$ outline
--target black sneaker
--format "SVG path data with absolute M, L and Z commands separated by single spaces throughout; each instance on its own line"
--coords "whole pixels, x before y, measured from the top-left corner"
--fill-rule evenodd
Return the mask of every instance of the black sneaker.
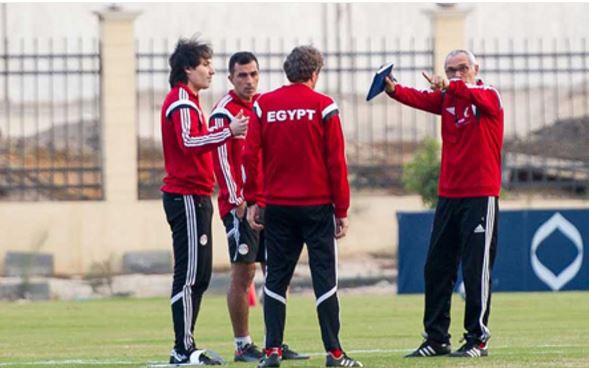
M 241 348 L 236 350 L 234 356 L 234 362 L 255 362 L 260 360 L 264 355 L 255 344 L 251 343 L 247 344 Z
M 406 358 L 417 357 L 426 357 L 441 356 L 450 354 L 451 352 L 450 344 L 446 343 L 440 343 L 433 340 L 428 340 L 426 339 L 416 350 L 409 354 L 405 356 Z
M 471 358 L 484 357 L 488 356 L 488 346 L 486 342 L 482 342 L 478 340 L 467 340 L 458 350 L 450 354 L 451 357 L 464 357 Z
M 326 358 L 326 367 L 363 367 L 363 364 L 360 362 L 351 358 L 344 353 L 338 358 L 335 358 L 332 354 L 328 352 Z
M 269 355 L 264 355 L 264 357 L 260 360 L 258 365 L 257 366 L 258 368 L 273 367 L 280 367 L 280 361 L 281 359 L 279 354 L 275 352 L 274 352 Z
M 189 362 L 189 358 L 188 354 L 183 353 L 179 353 L 174 349 L 173 349 L 170 354 L 169 364 L 185 364 Z
M 174 364 L 178 366 L 187 365 L 223 365 L 224 361 L 215 353 L 209 352 L 205 350 L 199 350 L 195 349 L 187 353 L 179 353 L 175 351 L 177 350 L 172 350 L 169 363 Z
M 282 359 L 285 360 L 305 360 L 310 358 L 310 356 L 302 354 L 300 354 L 293 350 L 289 348 L 290 347 L 286 344 L 282 344 Z

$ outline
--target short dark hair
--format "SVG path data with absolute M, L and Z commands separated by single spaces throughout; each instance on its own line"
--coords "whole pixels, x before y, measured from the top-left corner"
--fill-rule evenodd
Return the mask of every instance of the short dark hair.
M 283 65 L 284 72 L 291 83 L 305 82 L 311 79 L 313 72 L 319 72 L 323 65 L 323 58 L 320 52 L 315 48 L 311 46 L 298 46 L 293 49 L 286 59 Z
M 171 69 L 169 77 L 170 86 L 174 87 L 178 82 L 187 83 L 187 78 L 185 69 L 189 68 L 193 68 L 199 65 L 206 59 L 211 59 L 213 55 L 213 51 L 210 45 L 197 39 L 196 37 L 189 39 L 179 39 L 174 51 L 169 58 L 169 65 Z
M 235 69 L 235 64 L 244 65 L 251 63 L 253 61 L 255 61 L 257 66 L 259 67 L 258 61 L 256 57 L 252 52 L 246 51 L 241 51 L 235 53 L 230 57 L 228 66 L 229 74 L 233 73 Z

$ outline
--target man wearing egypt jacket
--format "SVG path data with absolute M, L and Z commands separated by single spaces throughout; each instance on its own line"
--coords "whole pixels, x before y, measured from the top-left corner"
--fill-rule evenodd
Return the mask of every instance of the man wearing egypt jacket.
M 246 180 L 244 194 L 248 203 L 247 218 L 253 229 L 264 228 L 266 247 L 266 277 L 264 287 L 265 355 L 257 367 L 279 367 L 284 352 L 282 348 L 287 296 L 286 292 L 304 244 L 308 251 L 317 311 L 328 367 L 362 367 L 361 363 L 344 354 L 339 337 L 340 323 L 337 290 L 337 239 L 345 236 L 348 225 L 347 213 L 350 201 L 350 194 L 344 150 L 344 139 L 337 105 L 332 98 L 314 90 L 323 62 L 321 52 L 310 46 L 300 46 L 293 49 L 284 62 L 283 68 L 290 84 L 261 95 L 254 105 L 255 114 L 250 123 L 244 156 L 244 163 L 247 178 L 256 178 L 260 151 L 262 156 L 263 188 L 266 207 L 262 225 L 260 221 L 257 180 Z
M 479 67 L 473 54 L 467 50 L 460 49 L 449 52 L 445 60 L 445 70 L 448 80 L 438 76 L 431 77 L 423 73 L 431 86 L 431 91 L 421 91 L 399 84 L 389 76 L 385 79 L 387 95 L 406 105 L 442 116 L 442 145 L 441 168 L 438 192 L 439 196 L 424 273 L 425 283 L 424 342 L 407 357 L 425 357 L 449 354 L 454 357 L 479 357 L 488 355 L 488 341 L 491 335 L 488 326 L 491 295 L 491 272 L 494 262 L 497 243 L 498 203 L 501 181 L 501 151 L 503 142 L 504 114 L 501 99 L 497 90 L 478 79 Z M 451 295 L 456 282 L 458 265 L 461 261 L 466 296 L 464 344 L 457 350 L 451 353 L 449 328 Z
M 166 174 L 162 188 L 164 209 L 172 232 L 174 260 L 174 271 L 171 298 L 171 305 L 175 342 L 170 357 L 170 364 L 183 365 L 195 364 L 204 365 L 219 365 L 223 362 L 196 345 L 193 334 L 203 294 L 209 286 L 212 269 L 212 252 L 211 223 L 213 210 L 210 196 L 213 190 L 214 178 L 211 150 L 233 137 L 244 136 L 247 130 L 247 119 L 237 115 L 228 126 L 210 130 L 199 103 L 199 91 L 209 87 L 214 71 L 212 64 L 212 50 L 209 46 L 194 39 L 180 39 L 169 59 L 170 71 L 169 81 L 171 89 L 164 101 L 161 112 L 162 143 Z

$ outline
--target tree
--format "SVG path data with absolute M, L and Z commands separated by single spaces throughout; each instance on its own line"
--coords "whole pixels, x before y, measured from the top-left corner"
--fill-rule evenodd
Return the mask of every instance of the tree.
M 421 197 L 424 205 L 433 208 L 436 206 L 438 198 L 438 187 L 440 167 L 440 146 L 438 141 L 433 138 L 426 138 L 423 141 L 412 160 L 404 165 L 402 179 L 405 190 L 418 193 Z

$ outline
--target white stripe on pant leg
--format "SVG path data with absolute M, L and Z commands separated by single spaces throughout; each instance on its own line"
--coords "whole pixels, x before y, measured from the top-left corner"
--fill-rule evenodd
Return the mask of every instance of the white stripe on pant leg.
M 192 273 L 192 277 L 190 281 L 190 285 L 193 286 L 195 285 L 196 281 L 198 266 L 198 249 L 199 239 L 198 226 L 198 221 L 196 205 L 192 196 L 191 195 L 190 200 L 193 220 L 192 223 L 193 230 L 192 228 L 193 237 L 192 242 L 193 256 Z
M 190 348 L 189 343 L 189 328 L 190 322 L 189 324 L 188 317 L 189 317 L 187 311 L 189 307 L 188 305 L 190 301 L 187 292 L 188 289 L 185 285 L 183 288 L 183 295 L 184 293 L 183 302 L 183 310 L 184 332 L 184 339 L 183 337 L 184 347 L 186 351 Z
M 337 293 L 338 281 L 338 263 L 337 241 L 334 236 L 333 241 L 334 253 L 334 274 L 335 286 L 324 294 L 317 298 L 316 303 L 316 307 L 317 307 L 326 300 Z M 338 304 L 338 310 L 340 311 L 338 314 L 338 322 L 342 321 L 341 320 L 341 311 L 339 307 L 339 301 L 336 296 L 336 301 Z M 337 225 L 336 221 L 335 216 L 333 216 L 334 230 L 335 231 Z
M 264 293 L 268 296 L 286 305 L 286 298 L 270 290 L 265 286 L 264 287 Z
M 317 299 L 316 304 L 317 307 L 323 302 L 333 295 L 337 292 L 337 285 L 330 290 L 322 295 Z
M 497 199 L 494 197 L 492 197 L 492 218 L 491 227 L 492 229 L 489 236 L 489 247 L 487 257 L 488 257 L 487 262 L 486 274 L 487 278 L 486 283 L 487 287 L 486 292 L 486 299 L 485 310 L 486 312 L 490 301 L 491 285 L 492 280 L 491 279 L 491 258 L 490 249 L 492 245 L 493 239 L 494 229 L 497 223 L 497 202 L 496 204 Z M 485 333 L 487 336 L 491 333 L 485 324 Z
M 184 330 L 183 343 L 185 347 L 186 345 L 186 324 L 187 326 L 186 317 L 186 302 L 187 304 L 186 297 L 186 288 L 184 287 L 183 286 L 182 291 L 183 295 L 182 302 L 183 320 L 184 326 Z
M 188 240 L 189 255 L 188 264 L 189 264 L 187 277 L 186 284 L 191 286 L 195 284 L 196 280 L 198 261 L 198 226 L 197 215 L 193 196 L 187 196 L 187 219 L 189 219 L 187 224 L 189 237 Z
M 187 328 L 187 345 L 189 349 L 194 343 L 193 333 L 192 328 L 192 320 L 194 317 L 194 307 L 192 293 L 192 289 L 191 287 L 187 287 L 188 302 L 187 304 L 188 306 L 189 316 Z
M 334 267 L 335 285 L 334 287 L 316 299 L 316 307 L 317 307 L 323 302 L 329 298 L 337 292 L 338 280 L 337 254 L 337 242 L 335 238 L 334 239 Z M 337 225 L 335 220 L 335 216 L 333 217 L 334 225 L 334 230 Z M 339 320 L 339 315 L 338 318 Z
M 334 256 L 335 260 L 334 263 L 335 281 L 335 285 L 336 289 L 337 289 L 339 282 L 338 268 L 339 268 L 338 264 L 339 260 L 338 253 L 338 247 L 337 240 L 334 235 L 333 241 L 334 247 Z M 341 328 L 341 309 L 339 304 L 339 300 L 336 296 L 336 300 L 338 309 L 338 323 L 340 326 L 340 330 Z M 335 214 L 334 216 L 334 222 L 335 220 Z
M 183 298 L 183 292 L 181 291 L 175 295 L 171 298 L 171 305 L 172 305 L 179 300 Z
M 481 278 L 481 312 L 479 318 L 479 323 L 481 330 L 484 335 L 488 335 L 489 331 L 487 327 L 484 323 L 484 316 L 487 310 L 487 306 L 489 298 L 490 289 L 490 248 L 492 240 L 495 221 L 495 197 L 488 197 L 487 214 L 485 230 L 485 245 Z
M 192 213 L 190 203 L 191 195 L 184 195 L 183 197 L 184 201 L 186 221 L 187 241 L 187 261 L 185 281 L 182 292 L 183 292 L 183 310 L 184 332 L 184 336 L 183 341 L 185 350 L 189 350 L 190 346 L 189 338 L 190 332 L 190 320 L 189 305 L 190 301 L 189 299 L 188 290 L 190 287 L 190 282 L 193 264 L 193 249 L 192 245 L 194 236 L 192 222 Z
M 188 309 L 187 307 L 188 313 L 187 312 L 188 319 L 186 327 L 186 348 L 188 349 L 192 347 L 193 343 L 192 323 L 192 319 L 194 316 L 194 310 L 192 294 L 192 288 L 189 286 L 187 286 L 187 299 L 188 299 L 187 303 Z
M 194 199 L 192 195 L 185 195 L 184 198 L 187 221 L 188 256 L 187 265 L 187 273 L 184 288 L 184 318 L 185 324 L 184 335 L 184 345 L 187 350 L 192 347 L 192 333 L 191 328 L 193 315 L 192 288 L 196 281 L 198 257 L 197 241 L 198 237 L 197 224 L 197 218 L 195 208 Z
M 191 232 L 192 234 L 192 240 L 189 244 L 192 250 L 192 257 L 191 278 L 188 280 L 186 285 L 187 289 L 187 294 L 189 299 L 187 311 L 188 318 L 187 333 L 187 348 L 190 348 L 193 342 L 192 329 L 192 320 L 194 317 L 194 308 L 192 294 L 192 288 L 195 284 L 196 280 L 198 265 L 198 241 L 199 237 L 197 223 L 197 214 L 193 195 L 188 200 L 189 204 L 190 214 L 193 221 L 189 222 L 192 228 Z
M 191 195 L 184 195 L 185 214 L 186 218 L 187 244 L 187 268 L 185 281 L 185 285 L 189 285 L 192 273 L 193 262 L 192 261 L 194 257 L 193 254 L 193 247 L 192 245 L 194 237 L 193 228 L 192 224 L 193 220 L 191 208 L 190 203 Z
M 240 244 L 240 237 L 239 226 L 240 222 L 236 214 L 236 209 L 235 209 L 231 211 L 231 212 L 233 219 L 233 226 L 234 226 L 232 230 L 233 231 L 233 235 L 235 242 L 235 253 L 233 259 L 234 261 L 237 260 L 239 246 Z

